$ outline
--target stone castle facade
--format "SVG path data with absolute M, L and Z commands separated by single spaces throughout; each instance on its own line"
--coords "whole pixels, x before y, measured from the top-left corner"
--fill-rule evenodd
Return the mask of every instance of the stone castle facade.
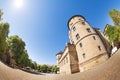
M 74 73 L 81 72 L 91 69 L 96 66 L 106 61 L 110 55 L 110 49 L 109 45 L 102 32 L 97 28 L 92 28 L 91 26 L 86 20 L 83 16 L 79 15 L 74 15 L 76 16 L 71 17 L 68 22 L 69 34 L 70 43 L 67 43 L 65 48 L 64 51 L 62 51 L 57 54 L 56 53 L 57 63 L 58 67 L 59 65 L 60 70 L 60 74 L 64 73 L 65 74 L 70 74 Z

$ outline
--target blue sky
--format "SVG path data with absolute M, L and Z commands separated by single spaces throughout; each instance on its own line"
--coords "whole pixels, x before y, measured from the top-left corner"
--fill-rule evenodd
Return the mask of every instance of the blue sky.
M 120 10 L 120 0 L 110 0 L 112 1 L 104 0 L 23 0 L 24 5 L 20 8 L 15 8 L 17 7 L 13 4 L 15 0 L 0 0 L 0 9 L 2 9 L 4 13 L 3 20 L 10 23 L 10 36 L 13 35 L 19 35 L 26 43 L 26 48 L 28 52 L 30 58 L 40 64 L 56 64 L 56 56 L 55 58 L 56 53 L 62 50 L 64 50 L 66 42 L 69 42 L 68 34 L 68 30 L 67 23 L 70 17 L 77 14 L 83 15 L 92 26 L 93 27 L 97 27 L 103 30 L 105 25 L 108 24 L 113 24 L 108 14 L 109 11 L 115 8 L 119 10 Z

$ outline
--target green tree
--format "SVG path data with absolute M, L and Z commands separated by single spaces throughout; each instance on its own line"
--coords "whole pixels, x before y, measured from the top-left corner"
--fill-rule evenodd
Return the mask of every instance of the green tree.
M 28 50 L 24 50 L 24 51 L 21 56 L 20 59 L 20 65 L 23 67 L 28 67 L 29 65 L 29 57 L 27 51 Z
M 16 35 L 14 36 L 10 36 L 7 41 L 8 41 L 8 43 L 12 53 L 13 53 L 13 57 L 18 65 L 19 65 L 23 62 L 22 58 L 23 60 L 25 56 L 28 57 L 27 53 L 25 53 L 25 42 L 20 38 Z
M 39 64 L 37 67 L 38 72 L 39 71 L 41 71 L 41 66 Z
M 2 17 L 3 13 L 1 9 L 0 10 L 0 21 L 2 21 Z
M 113 43 L 113 45 L 118 47 L 119 49 L 120 47 L 120 26 L 116 26 L 108 25 L 108 27 L 106 31 L 106 35 L 107 35 L 110 41 L 111 46 Z
M 8 62 L 9 65 L 10 61 L 10 57 L 11 59 L 10 54 L 11 52 L 13 56 L 13 58 L 17 64 L 18 65 L 22 67 L 29 67 L 27 66 L 32 67 L 34 67 L 34 69 L 37 69 L 37 63 L 32 61 L 31 58 L 30 60 L 26 49 L 25 48 L 25 42 L 18 36 L 17 35 L 8 37 L 9 31 L 9 24 L 7 22 L 3 23 L 2 20 L 3 20 L 2 17 L 3 13 L 1 9 L 0 10 L 0 60 L 1 58 L 4 62 Z
M 57 73 L 58 70 L 59 72 L 59 68 L 56 66 L 52 66 L 52 67 L 51 71 L 55 73 Z
M 34 60 L 33 65 L 34 63 L 34 69 L 37 70 L 37 64 Z
M 48 73 L 52 72 L 52 66 L 49 66 L 48 64 L 47 72 L 50 72 Z
M 114 10 L 109 11 L 109 14 L 114 23 L 114 25 L 118 25 L 117 26 L 119 25 L 120 27 L 120 12 L 116 9 L 112 9 Z
M 45 73 L 47 72 L 47 70 L 48 66 L 46 65 L 42 65 L 41 67 L 41 71 Z
M 34 61 L 33 60 L 30 67 L 35 70 L 37 70 L 37 63 Z
M 28 65 L 32 70 L 33 68 L 32 69 L 33 63 L 31 59 L 28 59 Z
M 59 72 L 59 67 L 55 66 L 54 72 L 57 73 L 58 70 Z
M 117 48 L 120 48 L 120 12 L 118 10 L 114 9 L 110 11 L 109 14 L 112 19 L 114 23 L 114 26 L 110 25 L 108 25 L 106 32 L 106 34 L 108 37 L 110 41 L 111 46 L 113 44 L 115 46 L 117 46 Z
M 8 44 L 7 46 L 6 38 L 8 37 L 9 29 L 9 24 L 7 23 L 3 23 L 2 21 L 2 17 L 3 13 L 1 9 L 0 11 L 0 58 L 4 61 L 6 61 L 6 54 L 8 51 Z

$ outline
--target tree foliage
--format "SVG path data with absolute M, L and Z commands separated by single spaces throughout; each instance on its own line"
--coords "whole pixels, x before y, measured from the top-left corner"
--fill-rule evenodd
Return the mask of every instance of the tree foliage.
M 27 51 L 28 50 L 24 50 L 24 51 L 21 56 L 20 59 L 20 65 L 23 67 L 28 67 L 29 65 L 29 57 Z
M 39 64 L 37 67 L 38 72 L 39 71 L 41 70 L 41 66 Z
M 41 71 L 45 73 L 47 72 L 47 70 L 48 66 L 46 65 L 42 65 L 41 67 Z
M 29 59 L 29 56 L 27 50 L 25 48 L 25 44 L 26 46 L 25 42 L 18 36 L 17 35 L 13 36 L 10 36 L 7 40 L 9 47 L 13 55 L 13 58 L 16 62 L 18 66 L 23 67 L 31 67 L 31 68 L 36 70 L 37 68 L 37 63 L 32 61 L 33 60 Z
M 120 12 L 118 10 L 114 9 L 110 11 L 109 10 L 109 14 L 114 23 L 114 25 L 118 25 L 117 26 L 119 25 L 120 27 Z
M 37 70 L 42 72 L 45 73 L 57 73 L 58 70 L 59 72 L 59 68 L 57 66 L 51 65 L 47 65 L 43 64 L 45 65 L 39 65 L 37 69 Z
M 30 67 L 35 70 L 37 70 L 37 64 L 34 60 L 33 62 L 32 60 L 31 65 Z
M 2 21 L 2 17 L 3 13 L 1 9 L 0 10 L 0 21 Z
M 8 46 L 6 40 L 7 36 L 8 38 L 9 30 L 9 25 L 10 24 L 1 22 L 2 21 L 2 17 L 3 13 L 2 10 L 0 10 L 0 58 L 3 60 L 7 59 L 6 58 L 6 54 L 8 50 Z
M 112 19 L 114 23 L 114 26 L 110 25 L 108 25 L 106 32 L 106 34 L 108 37 L 110 41 L 111 46 L 113 43 L 113 45 L 118 47 L 119 49 L 120 47 L 120 12 L 118 10 L 114 9 L 110 11 L 109 14 Z
M 18 38 L 20 37 L 16 35 L 14 36 L 10 36 L 7 41 L 8 41 L 9 46 L 13 55 L 13 57 L 18 65 L 23 66 L 27 66 L 29 62 L 28 63 L 29 57 L 27 51 L 26 49 L 25 51 L 25 42 L 20 38 Z
M 59 68 L 57 66 L 53 66 L 51 70 L 53 72 L 57 73 L 58 70 L 59 72 Z
M 0 10 L 0 59 L 2 59 L 5 63 L 7 59 L 8 60 L 8 64 L 10 63 L 10 59 L 13 58 L 18 66 L 23 67 L 28 67 L 28 66 L 32 68 L 33 69 L 37 69 L 37 63 L 32 61 L 33 60 L 29 59 L 29 56 L 26 49 L 25 50 L 25 45 L 26 45 L 24 41 L 18 36 L 17 35 L 8 37 L 9 31 L 9 24 L 7 22 L 5 23 L 2 22 L 3 19 L 2 18 L 3 13 L 1 9 Z M 12 53 L 12 58 L 11 56 Z
M 13 58 L 15 62 L 16 65 L 17 63 L 17 66 L 22 67 L 30 67 L 31 69 L 38 70 L 45 73 L 48 72 L 55 72 L 55 73 L 60 69 L 58 68 L 56 67 L 58 66 L 53 66 L 43 65 L 39 66 L 41 65 L 37 66 L 39 65 L 34 61 L 33 62 L 30 58 L 29 60 L 29 56 L 27 50 L 25 49 L 25 45 L 26 45 L 24 41 L 20 37 L 16 35 L 8 37 L 9 31 L 9 24 L 7 23 L 3 23 L 2 21 L 2 17 L 3 13 L 1 9 L 0 12 L 0 59 L 4 60 L 8 60 L 8 59 L 5 58 L 9 57 L 9 59 L 8 63 L 9 65 L 10 59 L 11 58 Z M 12 57 L 11 56 L 12 53 Z
M 118 47 L 119 49 L 120 45 L 120 26 L 115 26 L 109 25 L 106 31 L 106 35 L 107 35 L 110 41 L 111 46 L 113 43 L 113 45 Z

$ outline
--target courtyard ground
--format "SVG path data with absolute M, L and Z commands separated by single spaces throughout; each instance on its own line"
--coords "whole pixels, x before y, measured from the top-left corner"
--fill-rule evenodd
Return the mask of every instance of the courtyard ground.
M 9 67 L 5 65 L 1 62 L 0 63 L 0 80 L 120 80 L 120 48 L 113 56 L 104 63 L 100 65 L 99 65 L 95 68 L 91 70 L 86 71 L 81 73 L 71 74 L 72 75 L 58 74 L 44 74 L 38 75 L 32 74 L 22 71 L 18 69 L 14 69 Z

